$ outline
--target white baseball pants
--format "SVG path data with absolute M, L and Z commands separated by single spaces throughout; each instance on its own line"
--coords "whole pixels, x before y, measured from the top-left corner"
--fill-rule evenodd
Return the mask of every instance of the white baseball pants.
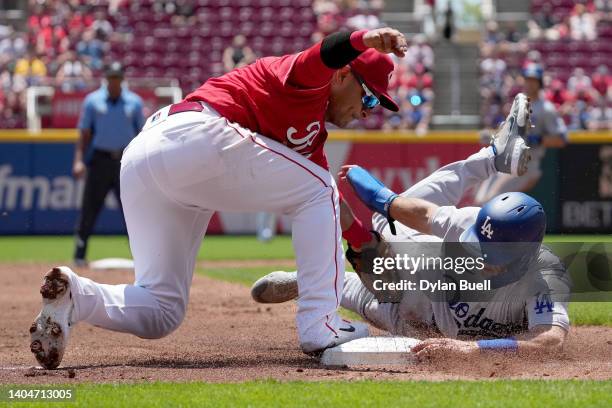
M 330 345 L 342 321 L 337 314 L 344 280 L 344 259 L 339 222 L 339 204 L 336 184 L 329 172 L 281 144 L 231 123 L 208 107 L 202 112 L 185 112 L 167 116 L 168 106 L 148 120 L 143 130 L 125 150 L 121 168 L 121 196 L 135 267 L 135 282 L 127 285 L 105 285 L 74 275 L 71 279 L 75 308 L 74 321 L 82 321 L 113 330 L 131 333 L 144 338 L 159 338 L 167 335 L 179 326 L 185 315 L 196 257 L 210 218 L 216 210 L 247 212 L 269 212 L 289 215 L 292 219 L 292 238 L 297 262 L 299 291 L 297 325 L 300 343 L 308 351 Z

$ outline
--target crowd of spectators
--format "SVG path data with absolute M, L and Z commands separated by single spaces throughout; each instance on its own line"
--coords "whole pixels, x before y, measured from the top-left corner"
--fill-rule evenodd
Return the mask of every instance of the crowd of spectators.
M 539 52 L 536 45 L 542 41 L 545 45 L 556 42 L 567 45 L 568 49 L 573 42 L 586 41 L 597 42 L 597 21 L 610 19 L 610 14 L 602 8 L 606 2 L 589 2 L 575 4 L 567 14 L 556 12 L 550 2 L 543 2 L 527 25 L 527 31 L 523 34 L 512 24 L 501 25 L 494 21 L 486 22 L 481 45 L 480 79 L 481 105 L 481 118 L 485 127 L 494 128 L 503 120 L 508 110 L 513 96 L 524 89 L 521 69 L 529 63 L 537 63 L 544 68 L 543 93 L 546 98 L 555 104 L 570 130 L 589 129 L 612 129 L 612 77 L 605 63 L 585 72 L 578 59 L 572 60 L 573 70 L 561 76 L 559 70 L 547 69 L 547 55 Z M 569 59 L 569 54 L 561 54 L 552 58 Z
M 384 130 L 393 130 L 412 129 L 416 131 L 417 135 L 423 135 L 428 131 L 432 113 L 434 95 L 433 88 L 433 78 L 432 73 L 434 61 L 433 50 L 427 42 L 424 35 L 418 35 L 413 38 L 406 57 L 402 59 L 394 58 L 396 67 L 390 83 L 390 94 L 399 103 L 400 111 L 396 113 L 385 111 L 386 119 L 382 125 Z
M 575 5 L 571 13 L 563 15 L 554 13 L 554 6 L 548 2 L 543 3 L 541 7 L 528 22 L 528 38 L 532 40 L 543 39 L 552 41 L 565 40 L 593 40 L 597 38 L 597 23 L 606 11 L 607 5 L 606 1 L 592 1 L 585 3 L 579 3 Z
M 314 32 L 312 38 L 313 42 L 317 42 L 325 36 L 341 29 L 375 29 L 384 25 L 379 18 L 380 11 L 383 10 L 385 5 L 384 0 L 313 0 L 313 8 L 317 21 L 317 31 Z
M 19 32 L 10 26 L 4 26 L 0 31 L 0 107 L 2 128 L 25 127 L 26 87 L 38 85 L 56 85 L 65 92 L 83 89 L 94 75 L 102 69 L 105 54 L 108 49 L 108 41 L 113 34 L 113 27 L 109 10 L 117 5 L 117 1 L 98 5 L 93 2 L 53 0 L 30 0 L 29 5 L 30 14 L 27 20 L 27 33 Z
M 394 113 L 380 109 L 374 114 L 354 126 L 375 129 L 395 130 L 412 129 L 421 135 L 427 132 L 431 117 L 433 101 L 433 82 L 432 71 L 434 60 L 433 51 L 424 35 L 418 35 L 411 39 L 411 44 L 405 59 L 398 59 L 393 56 L 396 68 L 391 79 L 390 88 L 390 93 L 400 106 L 400 112 Z M 385 7 L 384 0 L 313 0 L 313 8 L 317 21 L 317 29 L 312 36 L 312 43 L 321 40 L 324 36 L 341 29 L 351 30 L 380 28 L 385 25 L 380 19 L 380 13 Z

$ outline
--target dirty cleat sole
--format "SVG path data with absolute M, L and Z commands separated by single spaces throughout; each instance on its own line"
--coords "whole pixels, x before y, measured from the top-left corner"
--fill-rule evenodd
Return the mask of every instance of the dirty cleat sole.
M 297 272 L 274 271 L 257 280 L 252 286 L 251 291 L 251 296 L 257 303 L 281 303 L 296 299 L 298 296 Z
M 43 368 L 50 369 L 57 368 L 61 363 L 70 333 L 72 313 L 74 309 L 67 267 L 57 267 L 46 273 L 40 292 L 43 299 L 43 307 L 40 313 L 29 328 L 31 340 L 30 349 L 36 359 Z

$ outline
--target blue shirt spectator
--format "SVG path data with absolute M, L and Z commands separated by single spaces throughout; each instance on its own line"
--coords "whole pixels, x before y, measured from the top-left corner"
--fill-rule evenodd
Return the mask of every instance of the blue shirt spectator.
M 79 56 L 82 56 L 91 67 L 96 70 L 102 68 L 102 61 L 104 54 L 104 43 L 95 37 L 93 31 L 89 30 L 84 32 L 82 40 L 78 42 L 76 49 Z

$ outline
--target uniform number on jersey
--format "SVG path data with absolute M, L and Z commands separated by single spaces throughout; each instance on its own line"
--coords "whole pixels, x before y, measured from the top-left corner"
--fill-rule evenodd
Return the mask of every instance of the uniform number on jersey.
M 295 145 L 292 149 L 298 152 L 310 146 L 314 141 L 321 129 L 320 121 L 314 121 L 306 126 L 306 132 L 308 132 L 305 136 L 301 137 L 297 135 L 298 131 L 295 127 L 290 127 L 287 131 L 287 140 L 294 145 Z
M 545 307 L 549 313 L 553 312 L 553 308 L 554 304 L 551 300 L 549 294 L 541 294 L 543 295 L 539 295 L 536 299 L 536 304 L 534 309 L 536 312 L 536 314 L 542 314 L 544 310 Z
M 488 215 L 481 227 L 481 233 L 482 235 L 486 235 L 488 239 L 492 238 L 494 232 L 492 228 L 492 224 L 490 222 L 490 218 Z

